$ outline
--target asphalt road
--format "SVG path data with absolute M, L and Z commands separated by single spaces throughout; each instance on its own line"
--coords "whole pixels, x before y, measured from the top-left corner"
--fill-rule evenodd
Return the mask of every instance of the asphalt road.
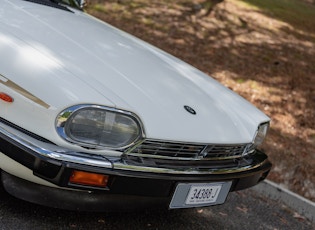
M 256 194 L 253 190 L 231 193 L 224 205 L 210 207 L 206 208 L 164 211 L 150 211 L 127 213 L 123 212 L 119 213 L 97 213 L 77 212 L 53 209 L 25 202 L 12 197 L 0 189 L 0 229 L 42 229 L 101 229 L 137 229 L 135 230 L 148 229 L 160 230 L 169 229 L 173 230 L 190 229 L 235 229 L 239 230 L 252 229 L 267 229 L 276 230 L 285 229 L 308 230 L 315 229 L 313 224 L 293 211 L 281 204 Z

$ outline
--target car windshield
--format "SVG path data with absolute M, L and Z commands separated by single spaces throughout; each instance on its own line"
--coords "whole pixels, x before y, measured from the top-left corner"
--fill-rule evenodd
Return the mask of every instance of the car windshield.
M 66 6 L 75 7 L 73 8 L 81 9 L 80 2 L 82 1 L 78 0 L 24 0 L 26 1 L 35 2 L 33 3 L 43 4 L 49 6 Z M 59 8 L 61 7 L 56 7 Z
M 80 8 L 80 4 L 79 2 L 81 1 L 75 0 L 55 0 L 56 2 L 60 2 L 62 4 L 77 8 Z

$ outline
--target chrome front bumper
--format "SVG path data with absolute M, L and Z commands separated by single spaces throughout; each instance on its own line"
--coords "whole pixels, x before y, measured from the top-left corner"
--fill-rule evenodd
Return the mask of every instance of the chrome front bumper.
M 5 123 L 0 121 L 0 141 L 5 142 L 10 145 L 16 146 L 24 151 L 28 154 L 42 159 L 51 160 L 62 163 L 69 163 L 82 165 L 90 167 L 96 167 L 104 169 L 119 170 L 133 172 L 140 172 L 176 175 L 212 175 L 231 174 L 244 172 L 254 170 L 259 168 L 268 162 L 266 154 L 257 154 L 257 150 L 256 153 L 255 160 L 248 161 L 246 165 L 241 165 L 239 164 L 235 167 L 218 168 L 216 167 L 211 168 L 185 167 L 170 168 L 162 167 L 155 167 L 137 164 L 134 164 L 124 160 L 120 157 L 107 157 L 102 155 L 98 155 L 85 152 L 78 152 L 57 146 L 52 143 L 41 140 L 39 138 L 35 138 Z M 2 152 L 10 157 L 10 152 L 2 151 Z
M 13 195 L 19 198 L 33 202 L 59 208 L 102 211 L 113 205 L 121 210 L 122 200 L 135 207 L 139 207 L 139 200 L 144 206 L 151 207 L 160 204 L 166 207 L 170 202 L 176 187 L 179 183 L 200 183 L 223 182 L 231 183 L 230 192 L 254 186 L 266 177 L 270 171 L 271 165 L 265 154 L 257 150 L 251 155 L 250 164 L 243 167 L 225 168 L 209 168 L 200 170 L 196 167 L 172 168 L 151 167 L 143 165 L 129 164 L 121 157 L 117 158 L 72 151 L 58 146 L 33 134 L 28 133 L 9 123 L 0 121 L 0 154 L 4 154 L 8 158 L 28 168 L 33 175 L 55 185 L 55 188 L 49 187 L 18 178 L 15 174 L 20 168 L 10 170 L 10 174 L 3 172 L 1 180 L 6 190 Z M 109 181 L 106 187 L 97 187 L 73 184 L 69 182 L 74 170 L 84 171 L 94 173 L 108 175 Z M 65 207 L 66 202 L 69 206 Z

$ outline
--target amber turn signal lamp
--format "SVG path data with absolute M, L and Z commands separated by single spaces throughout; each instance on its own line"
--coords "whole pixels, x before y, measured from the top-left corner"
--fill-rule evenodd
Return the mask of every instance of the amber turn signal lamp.
M 73 171 L 70 177 L 69 182 L 73 184 L 85 185 L 89 186 L 106 187 L 108 182 L 109 176 L 100 174 L 87 172 L 83 171 L 73 170 Z
M 2 92 L 0 92 L 0 99 L 6 102 L 12 103 L 13 102 L 13 98 L 10 96 Z

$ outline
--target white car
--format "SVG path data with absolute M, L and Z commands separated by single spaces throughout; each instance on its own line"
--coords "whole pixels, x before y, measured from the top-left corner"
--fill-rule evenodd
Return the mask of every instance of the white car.
M 193 67 L 160 50 L 81 11 L 82 0 L 0 0 L 0 159 L 1 181 L 6 191 L 14 196 L 32 202 L 65 209 L 104 211 L 163 207 L 168 209 L 208 206 L 224 203 L 230 192 L 254 186 L 266 177 L 271 167 L 266 155 L 257 149 L 264 139 L 269 125 L 269 118 L 244 99 Z

